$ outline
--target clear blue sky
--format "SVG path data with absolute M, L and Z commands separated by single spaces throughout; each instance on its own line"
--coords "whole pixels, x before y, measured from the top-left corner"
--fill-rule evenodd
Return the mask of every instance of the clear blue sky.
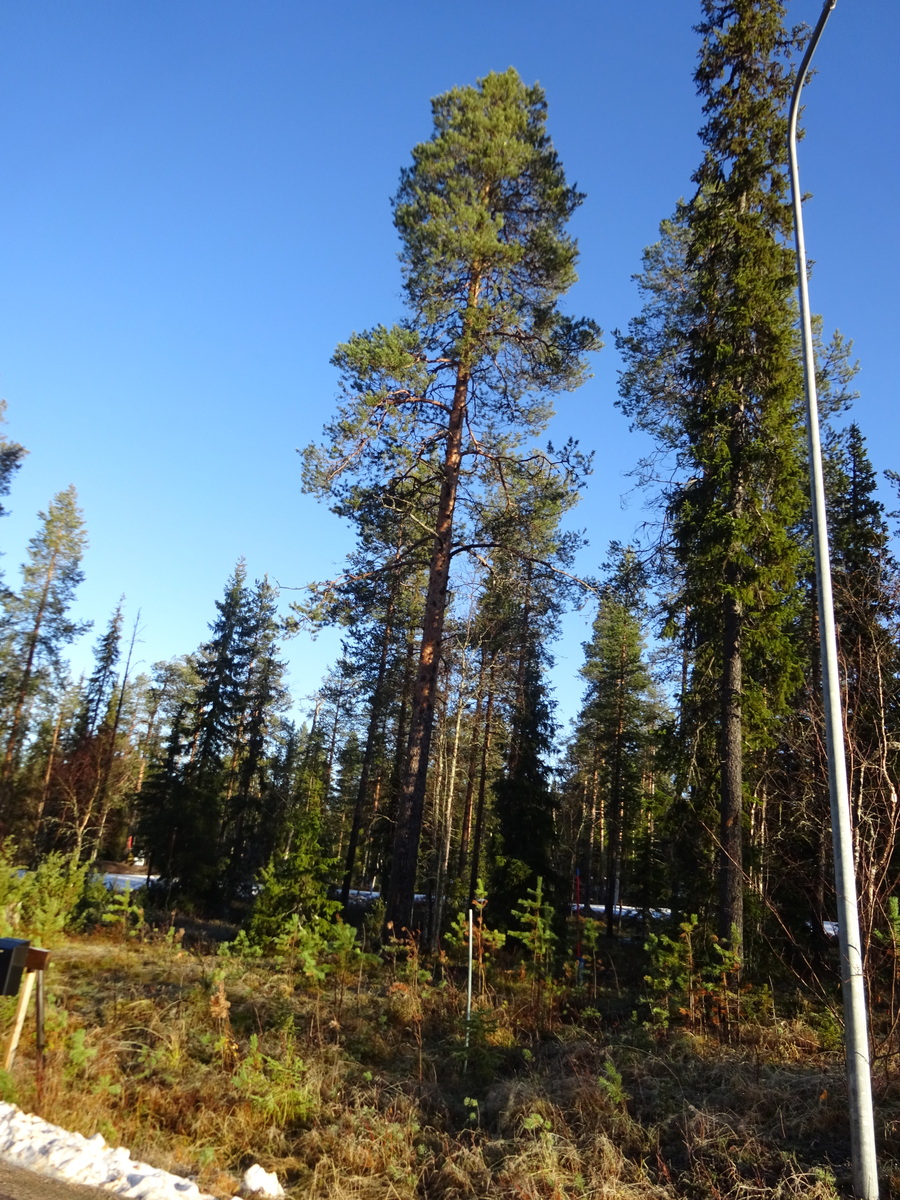
M 332 348 L 352 331 L 401 316 L 400 284 L 389 202 L 413 144 L 430 136 L 430 97 L 509 65 L 547 90 L 550 130 L 568 174 L 589 196 L 574 222 L 583 257 L 569 309 L 598 319 L 609 337 L 588 386 L 560 402 L 553 440 L 573 435 L 597 451 L 596 470 L 575 519 L 592 539 L 580 569 L 594 570 L 611 536 L 626 540 L 643 517 L 639 496 L 621 506 L 641 445 L 615 407 L 617 362 L 609 331 L 625 325 L 639 305 L 631 277 L 699 162 L 699 109 L 692 84 L 699 5 L 692 0 L 573 0 L 553 6 L 531 0 L 306 4 L 281 0 L 7 0 L 0 8 L 0 395 L 8 400 L 9 434 L 30 449 L 0 531 L 6 575 L 13 585 L 39 510 L 70 482 L 77 486 L 91 540 L 78 610 L 102 627 L 122 592 L 129 622 L 140 607 L 145 664 L 197 648 L 238 555 L 246 555 L 250 572 L 292 587 L 336 572 L 349 541 L 338 520 L 300 491 L 298 448 L 317 436 L 335 401 Z M 816 60 L 819 74 L 806 92 L 806 139 L 800 150 L 809 253 L 816 261 L 811 300 L 827 325 L 854 338 L 862 366 L 856 412 L 877 468 L 900 468 L 900 431 L 896 418 L 898 144 L 900 8 L 894 0 L 839 0 Z M 554 675 L 563 719 L 573 714 L 581 688 L 576 676 L 590 613 L 569 619 Z M 335 637 L 290 644 L 294 694 L 312 693 L 337 649 Z M 816 22 L 820 0 L 790 0 L 790 20 Z M 94 632 L 72 656 L 76 670 L 87 664 Z

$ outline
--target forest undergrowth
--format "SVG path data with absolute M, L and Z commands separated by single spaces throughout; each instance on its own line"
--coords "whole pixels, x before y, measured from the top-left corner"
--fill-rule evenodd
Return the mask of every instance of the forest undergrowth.
M 155 927 L 127 894 L 106 903 L 101 921 L 91 933 L 68 934 L 51 920 L 41 940 L 55 942 L 49 972 L 44 1071 L 38 1073 L 31 1019 L 11 1074 L 2 1078 L 3 1096 L 63 1127 L 128 1146 L 137 1157 L 192 1178 L 213 1193 L 231 1196 L 252 1161 L 277 1172 L 290 1194 L 324 1200 L 464 1200 L 490 1196 L 504 1200 L 748 1200 L 759 1197 L 829 1200 L 849 1194 L 846 1094 L 837 1012 L 787 989 L 734 989 L 726 972 L 693 970 L 690 922 L 676 936 L 613 940 L 587 935 L 581 969 L 544 954 L 534 926 L 520 934 L 521 948 L 476 936 L 473 1012 L 466 1021 L 466 944 L 452 935 L 436 957 L 425 957 L 414 937 L 381 946 L 336 919 L 288 920 L 279 936 L 260 947 L 241 931 L 164 915 Z M 875 1080 L 884 1195 L 900 1195 L 900 1066 L 896 1053 L 877 1058 Z M 0 1021 L 12 1025 L 15 998 L 1 1000 Z

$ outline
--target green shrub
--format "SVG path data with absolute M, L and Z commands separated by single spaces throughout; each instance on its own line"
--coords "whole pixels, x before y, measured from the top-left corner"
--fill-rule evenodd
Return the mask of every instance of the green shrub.
M 91 874 L 86 876 L 82 890 L 73 911 L 70 927 L 82 931 L 91 930 L 106 923 L 106 917 L 110 910 L 114 895 L 106 885 L 101 875 Z
M 738 955 L 723 946 L 714 935 L 704 943 L 698 940 L 698 917 L 694 913 L 689 919 L 680 923 L 678 936 L 673 938 L 663 934 L 649 934 L 645 949 L 650 955 L 650 972 L 643 977 L 650 993 L 650 1024 L 666 1028 L 672 1021 L 685 1024 L 693 1030 L 720 1025 L 726 1032 L 730 1022 L 739 1015 L 739 995 L 735 986 L 741 967 Z
M 300 840 L 295 848 L 285 857 L 273 858 L 259 876 L 260 890 L 256 898 L 248 926 L 248 934 L 252 943 L 268 945 L 281 936 L 287 923 L 294 914 L 304 923 L 318 917 L 331 917 L 340 910 L 340 903 L 328 899 L 327 893 L 333 860 L 323 858 L 315 842 L 309 838 Z
M 33 871 L 25 871 L 16 861 L 16 847 L 7 842 L 0 850 L 0 936 L 26 937 L 46 947 L 56 943 L 66 928 L 74 924 L 88 875 L 88 864 L 75 864 L 69 857 L 57 852 L 47 855 Z
M 519 901 L 520 908 L 512 910 L 512 914 L 519 922 L 521 929 L 509 930 L 509 936 L 522 942 L 529 954 L 531 970 L 536 978 L 549 978 L 552 968 L 552 957 L 557 938 L 553 928 L 554 913 L 551 905 L 545 902 L 543 895 L 543 879 L 538 877 L 535 889 L 528 889 L 528 897 Z
M 123 892 L 116 892 L 111 895 L 107 908 L 101 917 L 101 922 L 105 925 L 111 926 L 118 925 L 123 939 L 127 936 L 140 936 L 146 929 L 143 906 L 136 901 L 129 884 Z

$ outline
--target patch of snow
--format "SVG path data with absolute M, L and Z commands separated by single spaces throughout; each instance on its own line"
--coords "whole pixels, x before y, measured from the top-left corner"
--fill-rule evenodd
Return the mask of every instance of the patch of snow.
M 253 1164 L 244 1174 L 242 1182 L 243 1188 L 249 1195 L 271 1198 L 279 1198 L 284 1197 L 285 1193 L 275 1174 L 267 1172 L 257 1164 Z
M 214 1200 L 189 1180 L 132 1159 L 126 1148 L 111 1148 L 99 1133 L 90 1138 L 63 1130 L 34 1115 L 25 1113 L 14 1105 L 0 1102 L 0 1159 L 42 1175 L 103 1189 L 132 1200 Z M 257 1172 L 267 1188 L 279 1189 L 264 1191 L 258 1186 L 248 1189 L 261 1196 L 282 1197 L 284 1193 L 274 1174 L 254 1165 L 244 1175 L 245 1187 L 252 1172 Z
M 643 911 L 635 906 L 621 905 L 615 905 L 613 914 L 621 918 L 627 918 L 636 919 L 641 917 Z M 657 920 L 667 919 L 671 917 L 671 910 L 666 908 L 655 909 L 648 909 L 648 916 Z M 593 904 L 589 906 L 590 913 L 605 917 L 606 908 L 604 904 Z M 584 912 L 585 905 L 572 903 L 571 908 L 574 915 Z
M 116 873 L 106 873 L 102 875 L 103 884 L 111 891 L 122 892 L 129 888 L 134 893 L 146 886 L 146 876 L 139 875 Z M 155 882 L 159 877 L 151 875 L 151 882 Z

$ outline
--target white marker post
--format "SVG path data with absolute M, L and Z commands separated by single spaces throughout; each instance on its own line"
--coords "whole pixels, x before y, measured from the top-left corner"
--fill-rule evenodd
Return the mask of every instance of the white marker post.
M 473 910 L 470 906 L 468 917 L 469 934 L 468 941 L 468 971 L 467 1004 L 465 1042 L 464 1074 L 467 1070 L 472 1002 L 473 982 L 473 947 L 474 933 Z

